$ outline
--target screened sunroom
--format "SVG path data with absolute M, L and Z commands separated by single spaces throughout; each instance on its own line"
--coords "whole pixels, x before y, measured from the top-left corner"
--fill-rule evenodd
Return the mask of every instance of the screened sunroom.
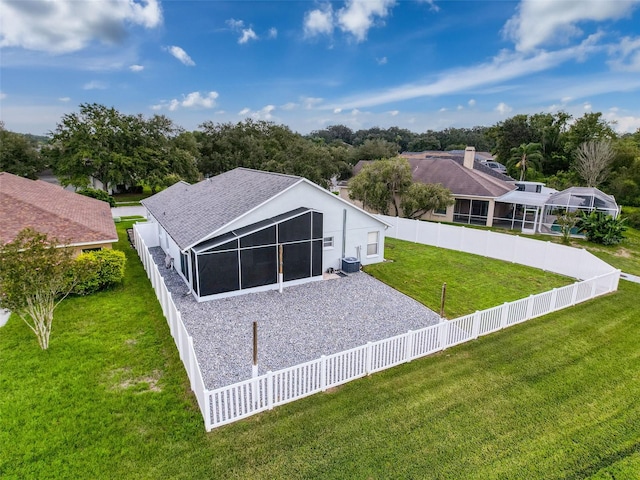
M 283 281 L 286 282 L 322 276 L 323 227 L 323 214 L 307 208 L 298 208 L 284 214 L 273 217 L 203 241 L 191 249 L 192 281 L 193 290 L 198 297 L 202 298 L 222 293 L 251 289 L 277 283 L 280 259 L 282 262 Z
M 566 211 L 570 212 L 581 211 L 588 214 L 594 211 L 599 211 L 607 213 L 615 218 L 619 215 L 620 210 L 613 196 L 608 195 L 594 187 L 571 187 L 551 195 L 545 204 L 540 225 L 540 231 L 548 233 L 556 233 L 560 232 L 560 227 L 557 222 L 557 217 Z

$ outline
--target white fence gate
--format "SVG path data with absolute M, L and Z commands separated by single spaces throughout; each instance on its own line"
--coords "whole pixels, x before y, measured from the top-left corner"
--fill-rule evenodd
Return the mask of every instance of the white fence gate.
M 152 244 L 154 224 L 134 224 L 136 247 L 166 317 L 198 402 L 207 431 L 362 377 L 445 349 L 516 324 L 617 290 L 620 272 L 584 250 L 498 233 L 389 217 L 379 216 L 393 227 L 387 232 L 388 236 L 520 263 L 585 280 L 576 283 L 468 315 L 433 326 L 374 342 L 304 363 L 213 390 L 206 389 L 193 346 L 193 341 L 186 328 L 143 238 Z

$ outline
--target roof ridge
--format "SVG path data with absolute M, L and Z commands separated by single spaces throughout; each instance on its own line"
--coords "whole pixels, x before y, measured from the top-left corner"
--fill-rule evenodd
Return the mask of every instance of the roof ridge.
M 223 173 L 233 172 L 231 171 L 238 170 L 242 170 L 246 171 L 259 173 L 279 176 L 291 178 L 302 179 L 303 177 L 297 175 L 287 174 L 282 173 L 256 169 L 245 167 L 237 167 L 234 169 Z

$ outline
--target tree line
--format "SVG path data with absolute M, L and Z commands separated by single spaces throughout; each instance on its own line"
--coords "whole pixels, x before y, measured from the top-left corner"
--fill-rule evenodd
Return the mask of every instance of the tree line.
M 430 130 L 420 133 L 397 127 L 353 130 L 343 125 L 332 125 L 303 136 L 284 125 L 249 119 L 236 123 L 203 122 L 196 131 L 187 131 L 163 115 L 144 116 L 124 114 L 103 104 L 80 104 L 78 112 L 65 114 L 46 140 L 8 131 L 0 123 L 0 169 L 33 179 L 44 167 L 50 167 L 64 185 L 86 186 L 90 177 L 99 180 L 104 186 L 128 188 L 144 185 L 156 191 L 180 180 L 191 182 L 238 167 L 246 167 L 301 176 L 327 187 L 331 178 L 350 178 L 353 165 L 362 160 L 392 159 L 402 151 L 462 150 L 467 146 L 493 153 L 513 177 L 543 182 L 560 190 L 572 185 L 596 185 L 607 193 L 614 195 L 620 204 L 640 206 L 640 130 L 632 134 L 619 135 L 601 113 L 585 113 L 582 117 L 574 118 L 566 112 L 515 115 L 492 126 Z M 601 160 L 598 172 L 584 168 L 595 156 Z

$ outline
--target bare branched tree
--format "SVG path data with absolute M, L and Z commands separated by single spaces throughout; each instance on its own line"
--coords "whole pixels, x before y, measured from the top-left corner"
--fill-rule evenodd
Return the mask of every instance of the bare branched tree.
M 596 187 L 604 181 L 609 174 L 609 168 L 614 156 L 614 152 L 610 141 L 606 140 L 602 141 L 592 141 L 583 142 L 576 151 L 575 160 L 575 169 L 578 174 L 586 183 L 588 187 Z

